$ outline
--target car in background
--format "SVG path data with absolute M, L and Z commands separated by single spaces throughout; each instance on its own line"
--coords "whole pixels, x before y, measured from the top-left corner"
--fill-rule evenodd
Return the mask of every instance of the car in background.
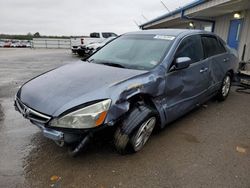
M 29 40 L 27 43 L 26 41 L 26 46 L 27 48 L 31 48 L 32 46 L 31 47 L 31 42 Z
M 98 50 L 109 42 L 116 38 L 117 37 L 110 37 L 101 42 L 91 43 L 90 44 L 81 46 L 77 48 L 77 54 L 80 56 L 85 57 L 89 56 L 94 53 L 94 52 Z
M 0 47 L 4 47 L 5 42 L 1 41 L 0 42 Z
M 10 47 L 15 48 L 16 47 L 16 43 L 12 42 Z
M 27 42 L 25 41 L 19 40 L 21 41 L 13 41 L 11 42 L 11 46 L 9 47 L 16 48 L 26 48 Z
M 20 41 L 20 46 L 18 47 L 25 48 L 26 48 L 27 43 L 25 42 L 27 41 Z
M 117 35 L 117 34 L 110 32 L 94 32 L 89 34 L 91 35 L 88 37 L 75 37 L 71 38 L 71 49 L 72 53 L 77 53 L 77 49 L 81 46 L 87 45 L 91 43 L 101 42 L 110 37 L 116 37 Z
M 70 153 L 73 156 L 77 155 L 89 142 L 95 136 L 107 133 L 104 129 L 113 133 L 114 144 L 118 152 L 123 154 L 131 151 L 136 152 L 141 150 L 147 142 L 154 128 L 163 128 L 167 125 L 213 97 L 221 101 L 225 100 L 229 94 L 232 80 L 238 69 L 239 61 L 222 39 L 213 33 L 197 30 L 167 29 L 156 29 L 154 30 L 146 30 L 124 34 L 103 47 L 84 61 L 69 64 L 45 73 L 26 82 L 18 91 L 15 98 L 16 109 L 26 118 L 41 129 L 44 136 L 55 141 L 60 146 L 71 144 Z
M 5 42 L 3 46 L 5 48 L 10 48 L 12 43 L 8 41 L 9 42 Z
M 19 41 L 13 41 L 12 40 L 11 45 L 10 47 L 15 48 L 19 47 L 20 43 Z

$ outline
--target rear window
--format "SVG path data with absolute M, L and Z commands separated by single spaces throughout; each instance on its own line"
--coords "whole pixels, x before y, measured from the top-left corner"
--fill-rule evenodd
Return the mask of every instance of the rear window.
M 209 57 L 224 53 L 226 52 L 226 50 L 223 44 L 218 40 L 217 39 L 216 37 L 210 36 L 202 36 L 202 41 L 204 49 L 206 56 L 207 57 Z
M 113 33 L 102 33 L 103 38 L 116 37 L 117 35 Z
M 98 33 L 91 33 L 90 36 L 92 38 L 100 38 L 100 34 Z

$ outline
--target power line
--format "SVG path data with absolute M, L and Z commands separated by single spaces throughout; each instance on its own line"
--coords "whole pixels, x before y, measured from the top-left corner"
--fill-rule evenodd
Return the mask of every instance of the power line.
M 148 20 L 142 13 L 141 15 L 147 22 Z
M 169 8 L 167 7 L 165 3 L 161 0 L 162 1 L 160 1 L 163 6 L 165 7 L 168 12 L 170 12 Z
M 134 20 L 133 21 L 139 28 L 139 24 Z

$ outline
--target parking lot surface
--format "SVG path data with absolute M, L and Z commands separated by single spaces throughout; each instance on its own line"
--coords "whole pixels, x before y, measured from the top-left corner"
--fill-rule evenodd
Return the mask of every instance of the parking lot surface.
M 79 60 L 77 56 L 72 55 L 69 50 L 27 49 L 0 49 L 0 179 L 0 187 L 95 187 L 99 188 L 114 187 L 230 187 L 250 188 L 250 95 L 235 92 L 233 87 L 227 101 L 220 103 L 214 100 L 210 100 L 206 104 L 167 126 L 163 131 L 154 134 L 142 151 L 136 154 L 122 156 L 116 153 L 110 138 L 99 138 L 93 141 L 86 151 L 82 153 L 76 158 L 71 158 L 67 153 L 67 149 L 58 147 L 51 141 L 43 137 L 38 129 L 14 110 L 13 103 L 14 96 L 20 85 L 33 77 L 56 67 Z

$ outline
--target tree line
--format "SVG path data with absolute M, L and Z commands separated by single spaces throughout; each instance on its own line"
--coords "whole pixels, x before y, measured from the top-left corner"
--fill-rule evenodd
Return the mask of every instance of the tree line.
M 50 36 L 45 35 L 41 35 L 39 34 L 41 33 L 37 32 L 33 34 L 31 33 L 27 33 L 26 35 L 14 34 L 0 34 L 0 38 L 3 39 L 10 39 L 25 40 L 32 40 L 34 38 L 57 38 L 68 39 L 74 36 L 54 36 L 48 35 Z

